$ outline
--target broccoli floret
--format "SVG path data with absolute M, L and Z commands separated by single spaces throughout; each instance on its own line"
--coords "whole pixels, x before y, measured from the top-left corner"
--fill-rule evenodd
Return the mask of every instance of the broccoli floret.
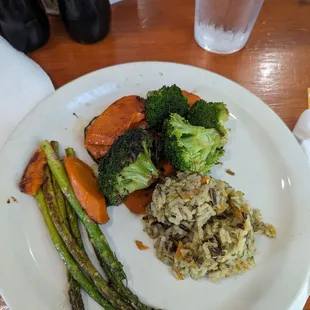
M 164 124 L 165 144 L 165 155 L 175 168 L 188 172 L 197 172 L 203 174 L 209 173 L 210 168 L 218 162 L 219 158 L 223 156 L 224 151 L 221 145 L 222 137 L 215 128 L 207 129 L 201 126 L 194 126 L 178 114 L 171 114 L 169 119 L 166 120 Z
M 145 106 L 146 119 L 151 128 L 158 131 L 162 130 L 162 125 L 165 119 L 169 117 L 170 113 L 176 113 L 182 116 L 186 115 L 188 111 L 188 102 L 186 97 L 182 93 L 181 89 L 175 85 L 170 86 L 163 86 L 160 90 L 152 91 L 148 92 L 146 101 Z
M 100 159 L 98 171 L 99 171 L 98 181 L 100 190 L 106 197 L 110 205 L 119 205 L 131 193 L 140 189 L 146 188 L 152 184 L 159 176 L 159 172 L 151 160 L 150 149 L 152 145 L 152 139 L 144 129 L 138 128 L 130 130 L 116 140 L 109 151 L 106 156 Z
M 187 118 L 192 125 L 197 126 L 202 126 L 206 128 L 213 128 L 217 130 L 222 136 L 227 135 L 227 130 L 223 124 L 228 121 L 229 117 L 229 112 L 226 105 L 222 102 L 207 102 L 203 100 L 199 100 L 192 106 L 188 114 Z

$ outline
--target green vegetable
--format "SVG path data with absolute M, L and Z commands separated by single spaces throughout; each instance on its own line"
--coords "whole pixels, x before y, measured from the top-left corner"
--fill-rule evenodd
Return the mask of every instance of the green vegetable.
M 152 139 L 144 129 L 138 128 L 130 130 L 116 140 L 106 155 L 100 160 L 98 181 L 101 192 L 107 197 L 109 204 L 118 205 L 131 193 L 137 190 L 149 187 L 159 176 L 159 173 L 151 159 L 150 149 L 152 145 Z
M 92 298 L 99 304 L 107 310 L 116 310 L 98 291 L 94 285 L 90 282 L 80 269 L 78 265 L 69 252 L 60 236 L 57 231 L 49 214 L 47 203 L 46 203 L 42 189 L 40 189 L 35 197 L 38 205 L 39 205 L 42 214 L 52 240 L 59 255 L 63 261 L 73 277 L 86 292 Z
M 55 178 L 52 179 L 56 195 L 57 202 L 61 218 L 64 223 L 67 224 L 67 216 L 65 203 L 65 199 L 57 182 Z M 56 141 L 51 141 L 51 145 L 57 155 L 58 157 L 59 155 L 59 143 Z
M 78 222 L 78 219 L 75 212 L 68 201 L 66 199 L 66 207 L 68 218 L 69 225 L 71 232 L 72 236 L 74 237 L 77 243 L 81 249 L 84 249 L 84 246 L 81 235 Z M 75 157 L 75 154 L 74 149 L 70 148 L 67 148 L 66 150 L 66 154 L 69 158 L 70 156 Z
M 41 145 L 44 151 L 46 156 L 47 162 L 63 193 L 75 211 L 81 221 L 84 225 L 88 232 L 92 242 L 100 255 L 109 267 L 110 271 L 110 277 L 113 273 L 113 276 L 120 282 L 126 278 L 125 274 L 123 270 L 123 266 L 119 263 L 110 248 L 105 237 L 102 232 L 98 225 L 92 221 L 84 210 L 81 206 L 74 193 L 66 172 L 65 169 L 54 151 L 48 141 L 44 140 Z
M 70 303 L 72 310 L 85 310 L 84 305 L 81 293 L 80 286 L 76 280 L 75 280 L 67 269 L 68 289 L 68 294 Z M 66 225 L 70 230 L 69 224 L 67 218 L 67 203 L 55 178 L 52 175 L 52 182 L 55 193 L 58 209 L 59 214 L 60 218 L 64 225 Z M 58 156 L 59 156 L 59 143 L 56 141 L 51 141 L 51 145 Z
M 206 128 L 214 128 L 223 136 L 222 143 L 223 147 L 226 143 L 228 130 L 225 125 L 229 118 L 229 112 L 226 105 L 222 102 L 207 102 L 203 100 L 199 100 L 192 106 L 188 114 L 187 118 L 192 125 L 197 126 L 202 126 Z
M 75 152 L 73 148 L 70 147 L 66 149 L 66 155 L 69 157 L 75 157 Z
M 123 302 L 120 295 L 110 288 L 101 275 L 92 263 L 85 252 L 86 251 L 81 250 L 77 243 L 72 236 L 67 226 L 62 223 L 61 219 L 57 210 L 57 201 L 52 182 L 52 176 L 48 167 L 45 167 L 45 177 L 43 187 L 44 195 L 48 206 L 48 210 L 51 218 L 54 224 L 56 229 L 63 240 L 69 251 L 81 268 L 89 277 L 93 282 L 98 289 L 107 300 L 114 306 L 118 309 L 128 310 L 135 309 Z
M 130 302 L 130 304 L 134 304 L 136 309 L 148 309 L 139 300 L 137 296 L 132 293 L 127 287 L 124 287 L 123 280 L 125 280 L 126 276 L 123 270 L 123 267 L 111 250 L 106 239 L 98 225 L 91 220 L 81 206 L 74 193 L 66 172 L 64 167 L 51 146 L 47 140 L 45 140 L 40 144 L 46 156 L 47 162 L 63 193 L 73 208 L 86 229 L 88 233 L 91 242 L 96 250 L 97 253 L 105 264 L 106 268 L 104 271 L 117 291 L 122 292 L 122 298 Z
M 82 240 L 80 231 L 77 217 L 69 202 L 65 199 L 65 205 L 67 216 L 69 229 L 73 237 L 80 248 L 81 249 L 85 251 L 83 242 Z M 78 309 L 75 305 L 76 302 L 78 306 L 82 303 L 79 300 L 80 298 L 83 303 L 82 299 L 81 292 L 78 285 L 76 285 L 77 283 L 74 279 L 70 278 L 69 279 L 69 299 L 72 306 L 72 310 Z M 75 154 L 73 149 L 69 147 L 66 151 L 67 156 L 74 156 Z M 80 309 L 84 309 L 84 306 Z M 57 182 L 58 187 L 60 188 L 58 184 Z M 54 176 L 53 179 L 54 181 Z
M 170 86 L 163 86 L 160 90 L 152 91 L 148 92 L 146 101 L 145 106 L 146 119 L 150 127 L 158 131 L 162 130 L 162 125 L 165 119 L 169 117 L 170 113 L 177 113 L 182 116 L 186 115 L 188 111 L 188 102 L 186 97 L 182 93 L 181 89 L 175 85 Z
M 220 158 L 224 153 L 221 143 L 222 143 L 222 136 L 214 129 L 207 129 L 201 126 L 194 126 L 178 114 L 171 114 L 170 118 L 166 120 L 164 124 L 165 144 L 165 153 L 167 158 L 172 164 L 177 169 L 188 172 L 197 172 L 203 174 L 207 174 L 212 166 L 216 164 Z
M 72 277 L 69 271 L 67 271 L 70 275 L 70 277 L 68 277 L 68 287 L 69 285 L 68 291 L 69 301 L 71 306 L 71 310 L 83 310 L 85 309 L 84 304 L 81 293 L 81 288 L 78 282 Z

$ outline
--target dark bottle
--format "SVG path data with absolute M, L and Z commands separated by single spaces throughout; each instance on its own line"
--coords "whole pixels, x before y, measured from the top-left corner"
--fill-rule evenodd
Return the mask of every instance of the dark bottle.
M 10 43 L 15 48 L 25 53 L 33 51 L 43 46 L 48 41 L 50 34 L 50 29 L 48 19 L 42 6 L 40 0 L 0 0 L 0 27 L 3 35 Z
M 111 15 L 111 9 L 109 0 L 58 0 L 61 17 L 66 27 L 68 32 L 72 39 L 78 42 L 90 44 L 95 43 L 105 38 L 110 29 Z

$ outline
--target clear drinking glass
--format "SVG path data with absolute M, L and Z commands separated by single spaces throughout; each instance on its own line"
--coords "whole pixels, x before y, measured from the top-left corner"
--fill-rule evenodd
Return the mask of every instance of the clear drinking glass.
M 263 4 L 264 0 L 196 0 L 195 17 L 195 38 L 198 44 L 204 49 L 215 53 L 226 54 L 235 52 L 243 48 L 249 37 L 258 15 Z

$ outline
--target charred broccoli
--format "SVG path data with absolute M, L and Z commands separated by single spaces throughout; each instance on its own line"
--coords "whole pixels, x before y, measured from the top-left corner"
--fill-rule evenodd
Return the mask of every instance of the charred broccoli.
M 217 163 L 219 159 L 224 153 L 222 146 L 222 137 L 215 128 L 207 129 L 201 126 L 194 126 L 178 114 L 171 114 L 169 119 L 166 120 L 164 124 L 165 146 L 165 155 L 175 168 L 188 172 L 197 172 L 203 174 L 208 173 L 211 167 Z
M 110 205 L 117 205 L 124 201 L 127 196 L 134 191 L 149 187 L 159 176 L 159 172 L 151 160 L 150 149 L 152 145 L 152 139 L 144 129 L 136 128 L 128 131 L 117 139 L 112 146 L 107 155 L 100 159 L 99 166 L 99 172 L 98 181 L 100 190 L 106 197 Z
M 226 105 L 222 102 L 207 102 L 203 100 L 199 100 L 192 106 L 188 114 L 187 118 L 192 125 L 197 126 L 202 126 L 206 128 L 213 128 L 217 130 L 222 136 L 227 135 L 227 130 L 223 124 L 228 121 L 229 117 L 229 112 Z
M 148 92 L 146 101 L 145 106 L 146 119 L 151 128 L 158 131 L 162 130 L 162 125 L 165 119 L 169 117 L 170 113 L 176 113 L 182 116 L 186 115 L 188 111 L 188 102 L 186 97 L 182 93 L 181 89 L 175 85 L 170 86 L 163 86 L 160 90 L 152 91 Z

